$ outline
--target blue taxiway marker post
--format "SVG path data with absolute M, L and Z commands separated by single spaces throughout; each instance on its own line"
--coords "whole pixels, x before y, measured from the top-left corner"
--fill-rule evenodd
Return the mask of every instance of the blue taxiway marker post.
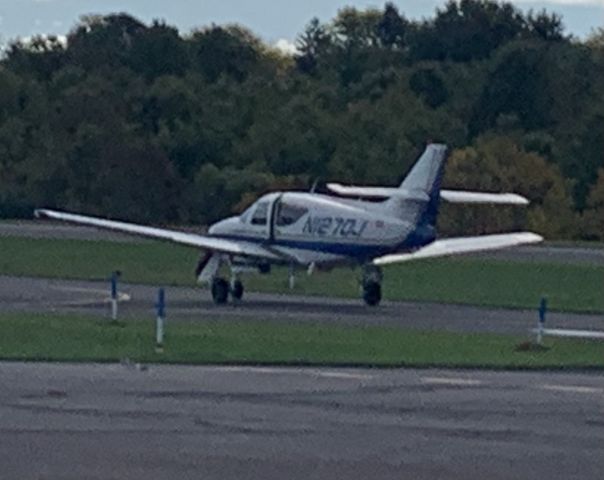
M 117 292 L 118 272 L 112 272 L 111 281 L 111 317 L 113 321 L 117 321 L 118 309 L 118 296 Z
M 159 353 L 163 352 L 164 336 L 165 312 L 165 293 L 164 288 L 160 288 L 158 292 L 158 298 L 156 306 L 157 311 L 156 324 L 156 352 Z
M 540 302 L 539 311 L 539 319 L 537 331 L 537 343 L 541 346 L 544 330 L 544 326 L 546 318 L 547 308 L 547 298 L 542 297 Z

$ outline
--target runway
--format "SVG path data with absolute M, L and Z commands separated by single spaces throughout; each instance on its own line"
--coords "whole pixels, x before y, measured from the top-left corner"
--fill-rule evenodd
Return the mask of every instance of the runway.
M 220 367 L 151 366 L 143 370 L 121 365 L 76 365 L 1 363 L 0 372 L 0 460 L 3 479 L 160 479 L 171 478 L 194 479 L 425 479 L 600 479 L 604 470 L 604 378 L 585 374 L 481 372 L 425 370 L 305 369 Z
M 308 322 L 347 325 L 385 325 L 430 330 L 443 330 L 461 332 L 492 332 L 510 334 L 525 334 L 536 325 L 537 310 L 517 310 L 431 303 L 397 302 L 385 302 L 377 307 L 368 307 L 359 300 L 252 293 L 247 293 L 243 301 L 239 303 L 218 306 L 213 303 L 208 290 L 182 287 L 167 287 L 166 292 L 168 321 L 188 320 L 195 321 L 220 319 L 225 321 L 245 319 L 278 322 Z M 18 311 L 79 313 L 109 316 L 109 286 L 107 282 L 82 281 L 0 276 L 0 312 Z M 158 288 L 153 286 L 125 284 L 120 286 L 120 292 L 130 300 L 120 303 L 120 318 L 154 318 L 154 305 Z M 548 325 L 562 328 L 601 329 L 604 325 L 604 316 L 600 314 L 594 315 L 551 312 L 548 316 Z

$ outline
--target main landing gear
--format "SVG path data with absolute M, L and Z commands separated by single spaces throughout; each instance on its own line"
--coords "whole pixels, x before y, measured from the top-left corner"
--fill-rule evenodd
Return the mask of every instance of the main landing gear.
M 242 281 L 238 279 L 237 279 L 233 281 L 232 280 L 230 287 L 230 292 L 233 299 L 238 301 L 242 299 L 244 292 L 244 287 Z
M 244 292 L 244 286 L 240 279 L 233 279 L 230 283 L 222 277 L 217 277 L 213 279 L 211 286 L 211 292 L 213 300 L 215 304 L 225 304 L 228 300 L 229 293 L 233 299 L 238 301 L 242 299 Z
M 382 296 L 381 285 L 383 277 L 381 269 L 377 266 L 369 264 L 363 267 L 361 284 L 362 288 L 362 297 L 365 303 L 370 306 L 376 306 L 381 302 Z M 227 303 L 229 296 L 235 301 L 239 301 L 243 298 L 244 292 L 244 286 L 241 280 L 236 275 L 230 282 L 221 277 L 216 277 L 212 280 L 211 287 L 211 292 L 214 303 L 220 305 Z
M 363 267 L 362 287 L 363 293 L 363 299 L 368 306 L 377 306 L 380 302 L 382 297 L 381 286 L 383 275 L 381 269 L 377 266 L 370 264 Z

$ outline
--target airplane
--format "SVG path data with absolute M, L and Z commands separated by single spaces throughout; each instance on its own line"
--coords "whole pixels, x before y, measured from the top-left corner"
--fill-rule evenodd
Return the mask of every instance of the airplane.
M 274 192 L 263 195 L 240 215 L 230 217 L 213 224 L 205 235 L 176 231 L 45 209 L 34 210 L 35 217 L 53 219 L 177 243 L 202 250 L 202 254 L 195 272 L 199 283 L 209 285 L 214 303 L 225 304 L 230 296 L 235 301 L 242 299 L 244 291 L 241 274 L 248 272 L 270 273 L 271 265 L 290 265 L 290 282 L 293 281 L 293 268 L 303 266 L 310 273 L 315 269 L 327 269 L 339 265 L 360 266 L 362 270 L 362 298 L 367 305 L 378 306 L 382 297 L 382 266 L 400 262 L 504 248 L 544 241 L 541 236 L 531 232 L 518 232 L 479 236 L 437 239 L 436 225 L 440 202 L 527 205 L 529 200 L 517 194 L 473 192 L 440 189 L 447 156 L 447 145 L 430 143 L 398 187 L 361 187 L 327 183 L 331 195 L 296 191 Z M 225 279 L 219 272 L 230 268 L 230 280 Z

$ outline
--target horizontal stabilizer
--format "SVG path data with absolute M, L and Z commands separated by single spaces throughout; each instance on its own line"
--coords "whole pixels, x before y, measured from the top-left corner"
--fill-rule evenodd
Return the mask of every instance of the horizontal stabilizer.
M 379 198 L 402 197 L 412 199 L 417 199 L 427 201 L 429 200 L 429 196 L 425 193 L 419 190 L 409 190 L 400 188 L 380 187 L 371 187 L 345 186 L 338 183 L 329 183 L 325 186 L 331 191 L 339 195 L 345 196 Z
M 197 248 L 233 254 L 277 260 L 282 258 L 263 247 L 250 242 L 229 240 L 214 237 L 145 226 L 123 222 L 56 211 L 43 209 L 39 209 L 34 212 L 35 218 L 45 218 L 121 232 L 159 240 L 164 240 L 179 244 Z
M 490 193 L 454 190 L 441 190 L 440 195 L 443 200 L 452 203 L 466 203 L 489 204 L 527 205 L 530 201 L 521 195 L 510 193 Z
M 494 193 L 478 192 L 455 190 L 440 190 L 440 197 L 444 200 L 451 203 L 497 204 L 518 205 L 527 205 L 530 201 L 521 195 L 510 193 Z M 409 190 L 401 188 L 348 186 L 342 185 L 338 183 L 328 183 L 327 188 L 337 195 L 367 198 L 386 198 L 399 197 L 413 199 L 428 200 L 428 196 L 421 191 Z
M 543 237 L 531 232 L 518 232 L 514 233 L 489 235 L 470 237 L 448 238 L 435 241 L 422 248 L 410 253 L 392 254 L 377 258 L 372 261 L 376 265 L 384 265 L 421 259 L 493 250 L 527 244 L 538 243 L 543 241 Z

